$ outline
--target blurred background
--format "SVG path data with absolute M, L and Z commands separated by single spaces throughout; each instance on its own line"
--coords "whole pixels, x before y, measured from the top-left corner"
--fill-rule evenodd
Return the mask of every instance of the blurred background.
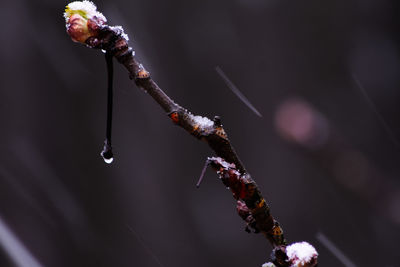
M 219 115 L 239 156 L 260 187 L 289 242 L 306 240 L 318 248 L 320 266 L 399 266 L 400 212 L 400 130 L 399 115 L 400 55 L 399 20 L 400 2 L 396 0 L 317 0 L 295 1 L 283 0 L 159 1 L 116 0 L 95 2 L 111 25 L 122 25 L 131 38 L 130 44 L 157 83 L 176 101 L 196 114 L 209 116 Z M 1 63 L 0 96 L 0 266 L 97 266 L 163 266 L 260 266 L 270 258 L 271 246 L 261 235 L 246 234 L 244 223 L 236 213 L 234 200 L 212 171 L 208 170 L 200 190 L 195 185 L 207 156 L 214 155 L 209 148 L 172 124 L 157 104 L 131 82 L 122 66 L 115 64 L 115 90 L 113 140 L 115 159 L 111 165 L 105 164 L 99 154 L 105 137 L 106 111 L 106 68 L 103 54 L 72 42 L 66 33 L 63 12 L 67 1 L 43 0 L 2 0 L 0 56 Z M 258 116 L 232 92 L 216 67 L 220 69 L 262 115 Z

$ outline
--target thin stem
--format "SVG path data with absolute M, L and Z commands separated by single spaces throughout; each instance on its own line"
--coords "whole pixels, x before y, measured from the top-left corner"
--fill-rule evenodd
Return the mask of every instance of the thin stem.
M 208 166 L 209 166 L 210 162 L 209 159 L 207 159 L 203 168 L 200 176 L 198 181 L 196 185 L 197 188 L 199 188 L 204 176 Z

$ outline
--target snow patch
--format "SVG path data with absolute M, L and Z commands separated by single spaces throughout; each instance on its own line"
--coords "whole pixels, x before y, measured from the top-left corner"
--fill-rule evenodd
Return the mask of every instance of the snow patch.
M 85 0 L 83 1 L 76 1 L 69 3 L 66 7 L 64 15 L 67 23 L 69 19 L 69 17 L 73 14 L 78 14 L 82 15 L 85 19 L 89 19 L 94 17 L 95 16 L 106 22 L 107 20 L 103 14 L 97 11 L 97 7 L 94 3 L 90 1 Z
M 119 35 L 120 35 L 127 41 L 129 41 L 129 37 L 124 31 L 122 27 L 123 26 L 111 26 L 110 28 L 114 30 L 118 31 Z
M 306 242 L 300 242 L 289 245 L 286 249 L 286 253 L 288 257 L 290 262 L 292 262 L 292 267 L 302 266 L 307 264 L 311 262 L 312 259 L 317 257 L 318 253 L 317 252 L 313 246 Z
M 212 127 L 214 124 L 215 123 L 206 117 L 198 116 L 194 116 L 192 117 L 195 123 L 199 125 L 199 126 L 203 128 Z

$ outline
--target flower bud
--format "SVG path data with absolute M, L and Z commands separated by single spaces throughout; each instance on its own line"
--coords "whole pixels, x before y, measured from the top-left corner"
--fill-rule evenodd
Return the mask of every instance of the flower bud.
M 86 1 L 76 1 L 69 4 L 66 7 L 64 15 L 66 22 L 67 33 L 68 33 L 73 41 L 83 43 L 90 37 L 94 37 L 98 35 L 98 32 L 101 26 L 104 25 L 107 20 L 101 13 L 96 10 L 96 6 L 92 2 L 84 0 Z

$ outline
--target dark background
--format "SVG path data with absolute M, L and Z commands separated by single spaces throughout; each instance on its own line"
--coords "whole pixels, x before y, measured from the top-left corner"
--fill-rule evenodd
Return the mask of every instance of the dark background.
M 400 212 L 400 146 L 399 101 L 400 69 L 399 0 L 259 0 L 205 1 L 115 0 L 95 2 L 111 25 L 123 25 L 139 58 L 157 82 L 174 100 L 194 113 L 209 116 L 220 115 L 231 140 L 243 162 L 258 184 L 271 207 L 272 213 L 281 224 L 289 242 L 306 240 L 314 245 L 320 254 L 320 267 L 342 266 L 341 261 L 316 237 L 322 233 L 357 266 L 399 266 Z M 66 33 L 62 13 L 67 2 L 50 0 L 2 0 L 1 6 L 0 153 L 0 266 L 166 266 L 260 266 L 269 259 L 270 245 L 261 235 L 246 234 L 242 220 L 237 216 L 233 199 L 212 171 L 208 171 L 201 188 L 196 191 L 195 184 L 207 156 L 213 155 L 209 148 L 172 124 L 154 101 L 131 82 L 121 65 L 115 64 L 115 100 L 113 138 L 115 162 L 108 166 L 100 157 L 105 133 L 106 109 L 106 68 L 103 54 L 72 42 Z M 220 67 L 264 117 L 258 117 L 233 94 L 214 69 Z M 15 237 L 29 250 L 34 260 L 26 255 L 13 241 Z

